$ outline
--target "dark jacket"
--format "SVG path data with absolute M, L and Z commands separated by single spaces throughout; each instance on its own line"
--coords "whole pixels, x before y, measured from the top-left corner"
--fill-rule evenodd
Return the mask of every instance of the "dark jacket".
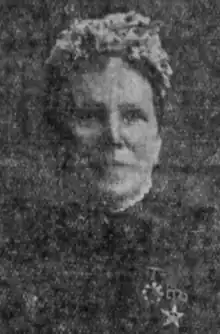
M 196 224 L 204 224 L 211 220 L 215 208 L 198 208 L 193 211 L 182 208 L 180 203 L 165 203 L 151 193 L 141 202 L 121 213 L 111 213 L 107 211 L 98 209 L 86 212 L 78 208 L 71 215 L 80 215 L 76 228 L 75 236 L 72 240 L 73 251 L 76 255 L 79 262 L 83 262 L 82 269 L 86 277 L 80 276 L 79 281 L 82 286 L 82 292 L 80 300 L 76 306 L 76 316 L 86 334 L 85 326 L 89 327 L 89 333 L 133 333 L 176 333 L 177 329 L 174 324 L 163 327 L 166 319 L 161 313 L 161 308 L 170 309 L 173 301 L 166 299 L 167 286 L 176 288 L 189 296 L 187 303 L 178 304 L 178 311 L 184 313 L 184 317 L 180 319 L 180 331 L 188 333 L 193 330 L 192 309 L 194 303 L 207 301 L 197 295 L 194 274 L 195 268 L 199 261 L 197 251 L 193 251 L 195 240 L 191 229 L 198 230 Z M 156 280 L 160 283 L 164 290 L 164 296 L 159 304 L 151 304 L 145 301 L 142 292 L 143 286 L 150 281 L 149 266 L 158 266 L 164 275 L 159 273 Z M 71 226 L 69 236 L 73 231 Z
M 140 289 L 145 279 L 146 274 L 144 269 L 150 264 L 152 252 L 152 229 L 153 223 L 149 213 L 143 212 L 144 201 L 132 208 L 120 213 L 110 213 L 106 211 L 95 210 L 86 212 L 78 208 L 72 211 L 72 215 L 81 217 L 77 225 L 75 235 L 72 240 L 73 250 L 80 262 L 84 260 L 84 268 L 82 265 L 82 271 L 87 272 L 80 303 L 78 305 L 77 315 L 82 326 L 88 325 L 89 333 L 103 333 L 107 329 L 112 333 L 129 333 L 136 327 L 141 334 L 140 329 L 150 325 L 150 312 L 146 313 L 146 310 L 140 295 Z M 73 231 L 72 226 L 69 231 L 69 236 Z M 103 322 L 105 318 L 106 323 Z
M 210 260 L 218 252 L 216 244 L 212 250 L 210 243 L 213 233 L 209 233 L 209 229 L 200 233 L 200 226 L 209 226 L 215 214 L 215 208 L 205 208 L 189 209 L 183 208 L 179 202 L 174 203 L 165 201 L 150 194 L 142 202 L 121 213 L 111 213 L 97 208 L 93 210 L 82 209 L 79 205 L 73 203 L 68 207 L 49 207 L 46 203 L 41 209 L 19 203 L 23 218 L 15 224 L 13 234 L 7 222 L 5 233 L 10 236 L 5 245 L 2 258 L 5 262 L 5 277 L 10 277 L 7 284 L 13 296 L 20 296 L 13 311 L 6 311 L 11 305 L 11 298 L 4 308 L 4 318 L 11 321 L 25 315 L 25 323 L 46 333 L 112 333 L 116 334 L 127 333 L 176 333 L 177 328 L 172 324 L 164 327 L 165 319 L 161 313 L 161 308 L 169 309 L 171 300 L 167 301 L 165 293 L 160 304 L 151 304 L 143 298 L 142 290 L 145 283 L 150 283 L 149 266 L 155 265 L 162 269 L 163 275 L 158 274 L 157 281 L 166 289 L 168 285 L 187 293 L 189 297 L 187 305 L 180 304 L 179 312 L 183 312 L 184 316 L 180 320 L 180 333 L 191 333 L 200 321 L 207 320 L 210 315 L 209 311 L 202 316 L 195 316 L 195 307 L 201 310 L 203 304 L 209 305 L 212 312 L 211 324 L 213 328 L 203 333 L 217 333 L 218 316 L 213 321 L 216 304 L 211 298 L 219 288 L 213 281 L 217 282 L 216 270 L 218 263 Z M 200 269 L 204 272 L 206 283 L 209 282 L 209 295 L 201 294 L 199 289 L 207 289 L 206 284 L 203 288 L 198 285 Z M 34 311 L 29 309 L 26 296 L 38 296 Z M 206 251 L 201 250 L 201 244 L 206 243 Z M 18 203 L 9 208 L 12 213 Z

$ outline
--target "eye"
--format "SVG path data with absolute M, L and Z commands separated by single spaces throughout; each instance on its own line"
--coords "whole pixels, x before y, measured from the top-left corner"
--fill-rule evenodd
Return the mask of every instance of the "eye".
M 131 123 L 136 122 L 141 120 L 142 121 L 146 121 L 144 122 L 148 121 L 148 119 L 147 115 L 144 114 L 141 110 L 137 109 L 129 109 L 124 112 L 123 118 L 126 123 Z
M 95 120 L 97 118 L 97 114 L 96 116 L 93 112 L 90 111 L 92 110 L 84 110 L 81 114 L 79 118 L 80 120 L 84 121 L 88 121 Z
M 103 109 L 101 108 L 84 108 L 82 109 L 76 109 L 74 113 L 76 118 L 79 122 L 99 122 L 103 122 L 105 115 L 105 113 Z

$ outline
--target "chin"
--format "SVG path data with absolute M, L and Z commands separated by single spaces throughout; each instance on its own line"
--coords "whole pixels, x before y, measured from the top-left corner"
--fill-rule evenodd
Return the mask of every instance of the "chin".
M 109 205 L 110 209 L 112 206 L 112 211 L 122 211 L 142 200 L 146 194 L 148 194 L 152 186 L 152 182 L 151 175 L 148 175 L 143 178 L 139 177 L 139 180 L 137 180 L 137 177 L 134 179 L 121 180 L 117 182 L 111 182 L 103 181 L 99 183 L 99 191 L 103 194 L 103 198 L 107 199 L 106 201 Z

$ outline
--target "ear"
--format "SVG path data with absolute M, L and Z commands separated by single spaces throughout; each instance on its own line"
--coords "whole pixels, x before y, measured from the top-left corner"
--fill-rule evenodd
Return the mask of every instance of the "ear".
M 152 157 L 153 166 L 155 166 L 159 165 L 159 164 L 160 158 L 159 160 L 162 143 L 162 140 L 159 135 L 160 134 L 158 134 L 154 142 L 153 141 Z

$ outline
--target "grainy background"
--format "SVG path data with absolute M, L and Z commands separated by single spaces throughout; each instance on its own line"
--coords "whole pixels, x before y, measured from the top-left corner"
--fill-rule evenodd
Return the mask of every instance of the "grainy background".
M 190 247 L 191 256 L 194 260 L 192 275 L 195 293 L 206 300 L 206 307 L 198 301 L 192 312 L 193 333 L 215 334 L 220 333 L 219 314 L 219 307 L 216 296 L 220 288 L 220 229 L 219 220 L 220 150 L 219 145 L 220 123 L 220 60 L 219 35 L 220 6 L 218 1 L 198 0 L 194 1 L 180 0 L 119 1 L 93 0 L 81 1 L 73 0 L 53 1 L 49 0 L 35 1 L 4 1 L 0 0 L 0 140 L 1 144 L 0 171 L 1 178 L 0 191 L 0 202 L 1 210 L 0 225 L 1 231 L 0 246 L 2 250 L 0 268 L 2 279 L 2 288 L 0 314 L 2 333 L 14 333 L 17 327 L 21 332 L 34 332 L 33 320 L 36 312 L 33 296 L 43 294 L 48 297 L 48 321 L 52 322 L 58 333 L 68 333 L 68 323 L 56 324 L 54 307 L 51 301 L 53 292 L 49 283 L 49 277 L 54 281 L 65 272 L 66 277 L 72 277 L 70 261 L 75 261 L 66 253 L 59 256 L 59 262 L 54 254 L 59 253 L 59 241 L 48 237 L 48 227 L 53 231 L 56 218 L 56 209 L 49 225 L 41 224 L 48 212 L 49 205 L 59 206 L 59 197 L 56 192 L 57 180 L 52 172 L 55 161 L 46 140 L 47 136 L 42 120 L 42 116 L 45 105 L 42 79 L 44 75 L 43 66 L 58 33 L 72 16 L 93 17 L 119 8 L 124 10 L 137 9 L 164 23 L 162 34 L 165 47 L 170 55 L 174 75 L 172 81 L 173 88 L 163 133 L 164 143 L 161 157 L 162 171 L 155 182 L 155 192 L 167 203 L 180 201 L 183 208 L 193 213 L 191 221 L 178 220 L 178 224 L 174 221 L 159 218 L 158 230 L 155 231 L 156 242 L 160 243 L 166 226 L 166 236 L 163 240 L 163 246 L 177 254 Z M 28 221 L 35 221 L 35 231 L 23 232 Z M 41 291 L 36 292 L 36 285 L 29 278 L 36 274 L 41 285 Z M 212 219 L 206 220 L 204 211 L 215 209 Z M 44 259 L 42 243 L 45 243 L 45 251 L 49 260 Z M 10 301 L 4 295 L 6 286 L 11 297 Z M 29 299 L 22 303 L 25 293 Z M 42 285 L 45 278 L 45 290 Z M 32 302 L 34 307 L 28 306 Z M 71 310 L 66 308 L 67 314 Z

